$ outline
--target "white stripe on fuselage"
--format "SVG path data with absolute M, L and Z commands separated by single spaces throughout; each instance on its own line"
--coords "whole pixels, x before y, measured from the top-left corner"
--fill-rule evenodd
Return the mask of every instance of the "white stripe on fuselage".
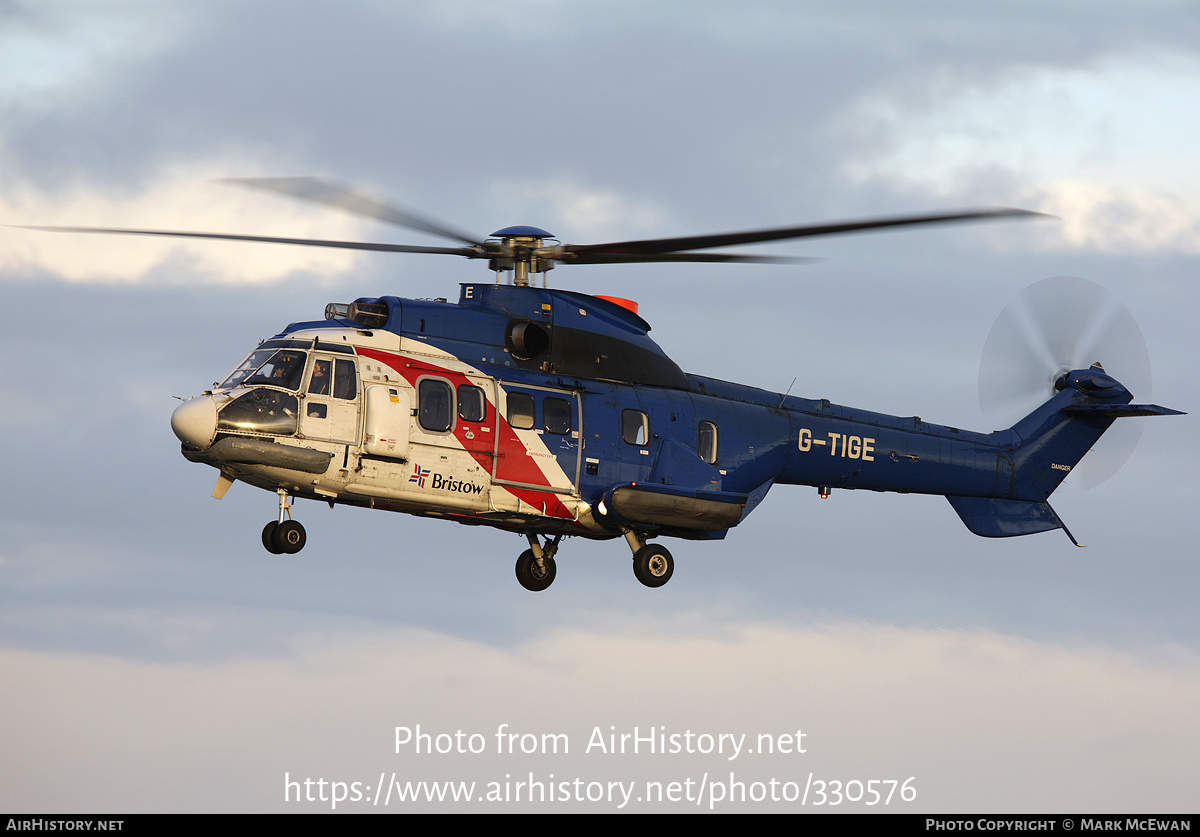
M 393 340 L 375 336 L 367 337 L 352 329 L 321 329 L 316 331 L 300 331 L 284 336 L 299 340 L 323 339 L 330 342 L 338 342 L 334 337 L 356 348 L 365 348 L 419 361 L 423 359 L 452 373 L 489 380 L 504 392 L 503 402 L 507 405 L 507 392 L 502 381 L 465 362 L 454 354 L 422 340 L 400 336 L 398 348 L 393 348 Z M 499 433 L 501 425 L 511 431 L 540 472 L 546 485 L 558 489 L 573 490 L 575 475 L 566 473 L 555 454 L 548 448 L 541 434 L 534 429 L 523 430 L 512 428 L 494 399 L 498 397 L 496 393 L 485 390 L 485 396 L 496 418 L 496 433 L 503 454 L 503 436 Z M 466 450 L 458 438 L 452 433 L 444 444 Z M 509 491 L 493 483 L 493 488 Z M 397 337 L 393 332 L 386 332 L 391 337 Z M 514 386 L 523 386 L 513 381 Z M 543 388 L 531 385 L 535 389 Z

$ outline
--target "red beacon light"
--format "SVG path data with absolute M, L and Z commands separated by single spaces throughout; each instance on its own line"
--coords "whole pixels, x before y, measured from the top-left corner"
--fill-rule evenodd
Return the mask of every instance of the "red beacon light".
M 639 311 L 638 303 L 634 301 L 624 298 L 612 296 L 607 296 L 601 295 L 596 298 L 608 301 L 628 310 L 637 315 Z

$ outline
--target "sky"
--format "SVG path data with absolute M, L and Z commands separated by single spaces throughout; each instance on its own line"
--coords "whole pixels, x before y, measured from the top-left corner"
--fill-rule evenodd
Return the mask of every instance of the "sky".
M 1194 812 L 1200 676 L 1194 416 L 1147 419 L 1136 450 L 1090 454 L 1125 467 L 1090 491 L 1064 485 L 1051 502 L 1086 550 L 1056 532 L 999 541 L 972 536 L 942 498 L 779 487 L 722 542 L 674 542 L 675 577 L 658 591 L 636 583 L 623 542 L 564 542 L 553 588 L 532 595 L 512 575 L 521 537 L 405 516 L 297 502 L 309 543 L 299 556 L 270 556 L 258 540 L 277 498 L 241 483 L 214 501 L 215 471 L 183 460 L 168 421 L 177 402 L 224 378 L 260 339 L 357 296 L 448 297 L 491 274 L 468 260 L 200 241 L 57 235 L 0 227 L 0 299 L 4 299 L 0 516 L 0 809 L 42 812 L 609 811 Z M 0 0 L 0 224 L 121 226 L 432 244 L 435 239 L 219 182 L 221 178 L 314 175 L 344 182 L 482 235 L 511 224 L 535 224 L 574 244 L 976 207 L 1015 206 L 1055 218 L 777 243 L 753 251 L 812 257 L 802 265 L 563 266 L 549 275 L 554 287 L 636 298 L 656 340 L 688 372 L 986 432 L 1013 419 L 980 413 L 980 357 L 995 317 L 1035 281 L 1080 276 L 1106 288 L 1140 324 L 1155 378 L 1147 400 L 1194 414 L 1200 174 L 1192 148 L 1200 121 L 1200 11 L 1190 2 L 657 2 L 183 2 Z M 399 800 L 395 782 L 469 784 L 473 801 Z M 1118 377 L 1123 358 L 1096 358 Z

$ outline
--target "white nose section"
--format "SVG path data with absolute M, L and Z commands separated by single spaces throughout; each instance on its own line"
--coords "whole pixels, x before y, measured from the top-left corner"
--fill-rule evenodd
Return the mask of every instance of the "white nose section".
M 207 449 L 215 439 L 217 422 L 215 402 L 209 397 L 201 396 L 189 400 L 180 405 L 172 414 L 171 423 L 172 430 L 181 441 L 190 446 L 199 449 Z

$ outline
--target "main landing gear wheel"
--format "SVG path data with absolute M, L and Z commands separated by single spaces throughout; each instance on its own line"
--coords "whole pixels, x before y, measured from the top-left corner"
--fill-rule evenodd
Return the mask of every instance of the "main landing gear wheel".
M 270 521 L 264 528 L 262 532 L 262 542 L 267 551 L 273 554 L 282 554 L 283 551 L 276 545 L 275 538 L 275 533 L 278 526 L 278 521 Z
M 665 585 L 670 579 L 673 573 L 674 565 L 673 558 L 667 549 L 659 545 L 647 545 L 638 549 L 633 556 L 633 567 L 636 578 L 645 586 L 655 588 Z
M 297 521 L 291 519 L 290 501 L 287 488 L 278 488 L 277 492 L 279 496 L 279 519 L 266 524 L 262 532 L 262 542 L 265 548 L 273 554 L 295 554 L 302 550 L 306 542 L 306 533 L 304 527 Z
M 304 546 L 306 542 L 306 533 L 304 527 L 298 521 L 288 520 L 281 523 L 272 520 L 264 528 L 262 534 L 262 542 L 265 548 L 273 554 L 294 554 L 299 552 Z
M 277 525 L 273 535 L 275 545 L 279 552 L 285 554 L 294 554 L 300 552 L 306 542 L 306 533 L 304 527 L 297 521 L 291 519 Z
M 540 567 L 533 550 L 529 549 L 523 552 L 517 560 L 515 569 L 517 580 L 525 589 L 535 592 L 544 590 L 550 586 L 556 577 L 556 566 L 553 557 L 543 557 Z

